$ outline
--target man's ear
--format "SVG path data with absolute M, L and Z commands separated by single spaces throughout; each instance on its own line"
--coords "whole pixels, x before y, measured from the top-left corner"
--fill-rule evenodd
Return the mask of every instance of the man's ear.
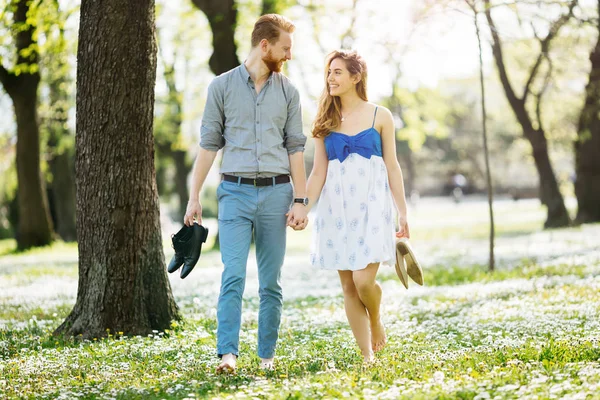
M 268 50 L 268 45 L 269 43 L 267 39 L 262 39 L 259 44 L 260 47 L 263 52 L 267 52 Z

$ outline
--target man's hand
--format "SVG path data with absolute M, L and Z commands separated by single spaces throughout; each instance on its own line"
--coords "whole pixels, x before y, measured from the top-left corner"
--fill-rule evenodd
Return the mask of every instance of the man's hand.
M 305 205 L 299 203 L 295 203 L 287 214 L 286 213 L 287 219 L 287 225 L 296 230 L 303 230 L 308 224 L 307 210 Z
M 398 225 L 399 229 L 396 233 L 396 237 L 398 238 L 402 238 L 404 237 L 408 239 L 410 238 L 410 234 L 407 220 L 406 216 L 400 215 L 398 217 Z
M 198 224 L 202 224 L 202 208 L 201 204 L 199 200 L 194 200 L 190 199 L 188 202 L 184 219 L 184 224 L 188 226 L 192 226 L 195 218 Z

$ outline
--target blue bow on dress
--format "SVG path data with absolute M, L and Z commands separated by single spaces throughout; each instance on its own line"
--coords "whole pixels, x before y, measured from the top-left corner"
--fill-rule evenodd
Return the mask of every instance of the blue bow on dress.
M 357 154 L 369 159 L 374 155 L 382 157 L 382 146 L 380 134 L 374 128 L 370 128 L 352 136 L 336 132 L 331 132 L 324 140 L 329 161 L 337 159 L 342 162 L 351 154 Z

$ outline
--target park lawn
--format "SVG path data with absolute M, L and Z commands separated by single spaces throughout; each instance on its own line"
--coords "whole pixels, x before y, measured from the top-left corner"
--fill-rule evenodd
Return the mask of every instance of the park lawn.
M 282 276 L 285 300 L 275 371 L 260 371 L 256 350 L 258 304 L 255 261 L 251 256 L 245 295 L 239 371 L 235 376 L 215 375 L 215 309 L 221 269 L 218 252 L 204 253 L 195 271 L 185 281 L 170 275 L 172 288 L 183 317 L 167 332 L 155 332 L 145 337 L 124 337 L 118 332 L 108 332 L 109 338 L 87 341 L 54 337 L 52 332 L 70 312 L 76 296 L 77 266 L 72 254 L 50 248 L 36 253 L 13 254 L 0 258 L 0 398 L 101 398 L 132 399 L 241 398 L 308 399 L 318 398 L 411 399 L 507 399 L 548 398 L 600 399 L 600 247 L 592 237 L 600 237 L 600 226 L 594 225 L 540 233 L 534 228 L 517 235 L 507 232 L 498 237 L 497 270 L 491 274 L 486 271 L 486 240 L 469 237 L 469 249 L 457 251 L 455 241 L 444 245 L 445 237 L 431 233 L 429 242 L 412 241 L 425 266 L 425 288 L 412 284 L 407 292 L 389 267 L 382 267 L 379 276 L 384 293 L 383 312 L 389 343 L 373 365 L 364 366 L 346 320 L 340 288 L 335 272 L 317 271 L 307 266 L 305 247 L 290 248 Z M 470 215 L 469 206 L 457 212 Z

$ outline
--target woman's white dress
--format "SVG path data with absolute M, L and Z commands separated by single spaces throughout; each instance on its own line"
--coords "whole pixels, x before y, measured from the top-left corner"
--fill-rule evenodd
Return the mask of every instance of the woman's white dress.
M 363 270 L 368 264 L 378 262 L 392 266 L 395 262 L 395 244 L 394 207 L 388 180 L 387 169 L 383 160 L 381 136 L 376 128 L 372 127 L 352 136 L 332 131 L 324 140 L 329 162 L 327 176 L 316 209 L 310 258 L 310 263 L 323 269 L 342 270 Z

